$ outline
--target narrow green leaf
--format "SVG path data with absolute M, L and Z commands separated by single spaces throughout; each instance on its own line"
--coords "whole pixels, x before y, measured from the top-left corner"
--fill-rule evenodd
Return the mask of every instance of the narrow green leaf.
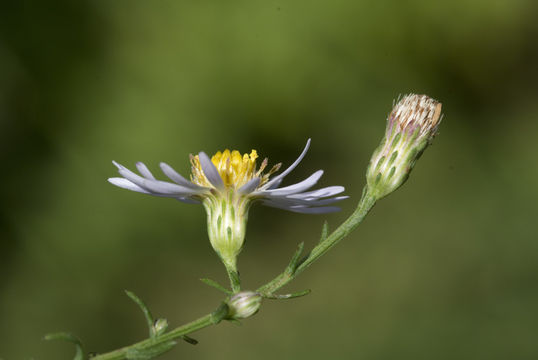
M 70 342 L 74 344 L 76 348 L 75 356 L 74 356 L 73 360 L 84 360 L 84 355 L 81 342 L 78 338 L 73 335 L 69 333 L 63 332 L 58 332 L 60 333 L 56 333 L 48 334 L 44 336 L 44 340 L 50 341 L 51 340 L 58 340 Z
M 220 306 L 213 312 L 211 314 L 211 321 L 214 325 L 219 323 L 228 316 L 229 310 L 228 305 L 224 302 L 222 302 Z
M 328 223 L 326 220 L 323 225 L 320 239 L 320 243 L 322 242 L 327 238 L 329 230 Z
M 129 298 L 135 302 L 140 308 L 143 313 L 146 320 L 149 331 L 150 338 L 154 338 L 156 334 L 155 335 L 154 321 L 152 315 L 150 311 L 144 302 L 132 292 L 127 290 L 125 290 L 125 292 Z
M 207 278 L 203 278 L 199 280 L 201 281 L 207 285 L 208 285 L 228 295 L 231 295 L 232 293 L 231 291 L 225 288 L 221 285 L 215 281 Z
M 304 242 L 301 242 L 298 246 L 290 262 L 285 271 L 287 273 L 291 275 L 294 274 L 298 266 L 298 262 L 304 248 Z
M 306 290 L 294 293 L 281 295 L 273 294 L 268 294 L 264 295 L 264 298 L 278 300 L 290 299 L 304 296 L 309 294 L 311 291 L 310 289 L 306 289 Z
M 237 319 L 228 319 L 226 320 L 232 323 L 237 326 L 241 326 L 243 325 L 241 321 Z
M 147 360 L 152 359 L 170 350 L 178 343 L 172 340 L 167 342 L 158 344 L 150 345 L 146 347 L 142 348 L 133 347 L 127 350 L 126 355 L 126 359 L 131 360 Z

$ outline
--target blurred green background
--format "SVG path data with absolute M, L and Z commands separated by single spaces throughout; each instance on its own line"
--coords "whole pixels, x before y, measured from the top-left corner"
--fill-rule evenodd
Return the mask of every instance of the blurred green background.
M 174 327 L 215 309 L 222 295 L 197 280 L 206 276 L 225 283 L 227 278 L 207 239 L 203 207 L 119 190 L 105 181 L 116 174 L 111 159 L 133 168 L 136 161 L 145 161 L 154 171 L 162 160 L 188 176 L 188 154 L 203 150 L 209 153 L 228 147 L 247 152 L 254 148 L 273 163 L 291 164 L 309 136 L 314 140 L 309 154 L 286 183 L 300 180 L 319 168 L 327 170 L 320 185 L 344 185 L 352 199 L 344 203 L 342 213 L 312 217 L 256 206 L 251 210 L 246 246 L 239 260 L 245 286 L 253 289 L 282 270 L 300 240 L 313 247 L 326 218 L 333 229 L 352 212 L 364 184 L 364 174 L 370 155 L 382 136 L 393 99 L 405 92 L 425 93 L 444 103 L 445 117 L 434 145 L 427 150 L 404 187 L 378 204 L 358 230 L 285 289 L 291 291 L 312 288 L 311 296 L 287 302 L 266 302 L 260 313 L 239 327 L 227 322 L 194 334 L 200 345 L 181 343 L 162 359 L 523 359 L 538 359 L 538 243 L 537 239 L 538 127 L 538 4 L 535 0 L 375 1 L 151 1 L 4 1 L 0 6 L 0 139 L 2 167 L 0 230 L 0 359 L 71 359 L 72 345 L 40 341 L 45 333 L 67 329 L 82 338 L 88 351 L 105 352 L 136 341 L 147 335 L 142 315 L 122 291 L 130 288 L 148 303 L 156 316 L 165 316 Z

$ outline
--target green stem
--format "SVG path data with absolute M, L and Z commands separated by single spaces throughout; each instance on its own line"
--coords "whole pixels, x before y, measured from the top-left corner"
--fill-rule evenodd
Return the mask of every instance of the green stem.
M 216 325 L 226 317 L 228 313 L 228 309 L 227 305 L 223 303 L 215 312 L 206 315 L 166 333 L 156 338 L 150 338 L 128 346 L 119 349 L 111 352 L 94 356 L 91 360 L 115 360 L 126 359 L 128 351 L 135 348 L 140 351 L 148 350 L 151 349 L 175 339 L 181 338 L 183 336 L 212 325 Z
M 312 250 L 305 259 L 292 269 L 288 269 L 260 288 L 257 291 L 270 297 L 274 292 L 287 284 L 345 237 L 360 224 L 371 209 L 375 205 L 376 199 L 365 188 L 363 195 L 359 203 L 357 208 L 350 217 L 346 220 L 333 232 L 316 246 Z M 128 352 L 133 349 L 140 351 L 149 350 L 163 344 L 209 326 L 217 324 L 228 316 L 228 306 L 223 302 L 219 308 L 214 312 L 177 328 L 152 339 L 147 339 L 126 347 L 107 353 L 95 356 L 91 360 L 115 360 L 126 359 Z M 240 285 L 239 276 L 235 266 L 226 266 L 234 294 L 240 291 Z M 301 245 L 299 252 L 303 249 Z
M 226 269 L 230 282 L 231 288 L 233 293 L 236 293 L 240 291 L 241 287 L 240 279 L 238 269 L 237 271 L 236 255 L 234 255 L 231 259 L 230 261 L 230 257 L 226 258 L 221 256 L 220 257 Z
M 370 194 L 367 187 L 364 188 L 363 194 L 356 209 L 348 219 L 343 222 L 340 226 L 325 239 L 318 244 L 309 254 L 305 260 L 301 262 L 299 266 L 292 272 L 285 271 L 266 284 L 259 288 L 257 291 L 263 294 L 271 294 L 285 285 L 295 278 L 299 274 L 307 268 L 345 237 L 360 224 L 369 212 L 376 202 L 376 198 Z
M 230 268 L 227 265 L 226 268 L 230 282 L 232 290 L 233 293 L 237 293 L 240 291 L 241 287 L 239 274 L 237 270 Z

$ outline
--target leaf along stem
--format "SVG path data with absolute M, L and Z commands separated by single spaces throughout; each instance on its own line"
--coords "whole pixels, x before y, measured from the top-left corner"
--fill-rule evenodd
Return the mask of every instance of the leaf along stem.
M 327 226 L 324 226 L 320 243 L 313 248 L 307 256 L 299 261 L 299 257 L 303 249 L 303 244 L 301 243 L 287 268 L 280 274 L 257 290 L 263 297 L 277 299 L 305 295 L 307 291 L 296 294 L 286 295 L 274 295 L 273 293 L 287 284 L 312 264 L 345 237 L 361 223 L 376 202 L 376 198 L 370 194 L 367 187 L 365 187 L 360 201 L 355 211 L 333 232 L 327 236 Z M 150 338 L 108 353 L 93 356 L 91 360 L 114 360 L 127 359 L 129 353 L 135 350 L 139 354 L 145 351 L 149 354 L 155 349 L 164 346 L 171 341 L 196 331 L 219 323 L 228 316 L 228 307 L 224 301 L 218 309 L 211 313 L 154 338 Z M 237 272 L 228 270 L 233 292 L 238 292 L 240 288 L 239 276 Z
M 322 234 L 322 239 L 300 263 L 297 267 L 294 272 L 285 271 L 266 284 L 260 287 L 257 291 L 268 295 L 283 287 L 297 276 L 323 255 L 345 237 L 360 224 L 375 204 L 376 198 L 369 193 L 367 187 L 365 187 L 360 201 L 355 211 L 333 232 L 328 236 L 325 235 L 325 228 Z
M 223 302 L 216 311 L 213 312 L 161 335 L 160 337 L 146 339 L 137 343 L 103 354 L 96 355 L 90 359 L 95 360 L 114 360 L 127 359 L 128 354 L 132 349 L 136 349 L 138 353 L 142 353 L 146 351 L 150 352 L 154 348 L 161 346 L 173 340 L 209 326 L 218 324 L 221 321 L 228 315 L 228 306 Z

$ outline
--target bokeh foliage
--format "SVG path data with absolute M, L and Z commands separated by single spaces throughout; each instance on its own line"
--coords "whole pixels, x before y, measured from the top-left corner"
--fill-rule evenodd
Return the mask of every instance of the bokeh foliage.
M 260 207 L 253 208 L 240 264 L 245 285 L 254 288 L 280 271 L 300 240 L 312 247 L 325 217 L 333 227 L 350 213 L 359 197 L 369 156 L 380 140 L 392 99 L 405 92 L 425 93 L 443 102 L 446 115 L 438 139 L 422 158 L 406 186 L 377 205 L 358 230 L 300 278 L 290 289 L 313 288 L 311 296 L 284 303 L 266 302 L 260 313 L 240 327 L 225 323 L 194 335 L 200 345 L 181 344 L 162 359 L 338 358 L 391 359 L 535 359 L 538 355 L 538 244 L 536 239 L 538 119 L 538 7 L 534 0 L 376 1 L 151 1 L 3 1 L 0 8 L 0 154 L 3 166 L 0 217 L 0 359 L 67 359 L 72 353 L 70 346 L 39 341 L 45 333 L 68 329 L 83 339 L 88 351 L 104 352 L 145 337 L 144 320 L 122 290 L 131 289 L 146 301 L 156 316 L 166 316 L 173 327 L 214 309 L 221 295 L 197 280 L 207 276 L 226 282 L 224 271 L 208 243 L 203 208 L 119 190 L 104 181 L 115 174 L 112 158 L 127 165 L 142 160 L 155 170 L 159 161 L 168 162 L 188 175 L 188 154 L 232 147 L 246 152 L 254 148 L 273 162 L 291 163 L 309 137 L 314 138 L 311 152 L 293 175 L 295 181 L 320 168 L 327 170 L 321 184 L 343 184 L 352 196 L 340 214 L 317 217 L 287 213 Z

